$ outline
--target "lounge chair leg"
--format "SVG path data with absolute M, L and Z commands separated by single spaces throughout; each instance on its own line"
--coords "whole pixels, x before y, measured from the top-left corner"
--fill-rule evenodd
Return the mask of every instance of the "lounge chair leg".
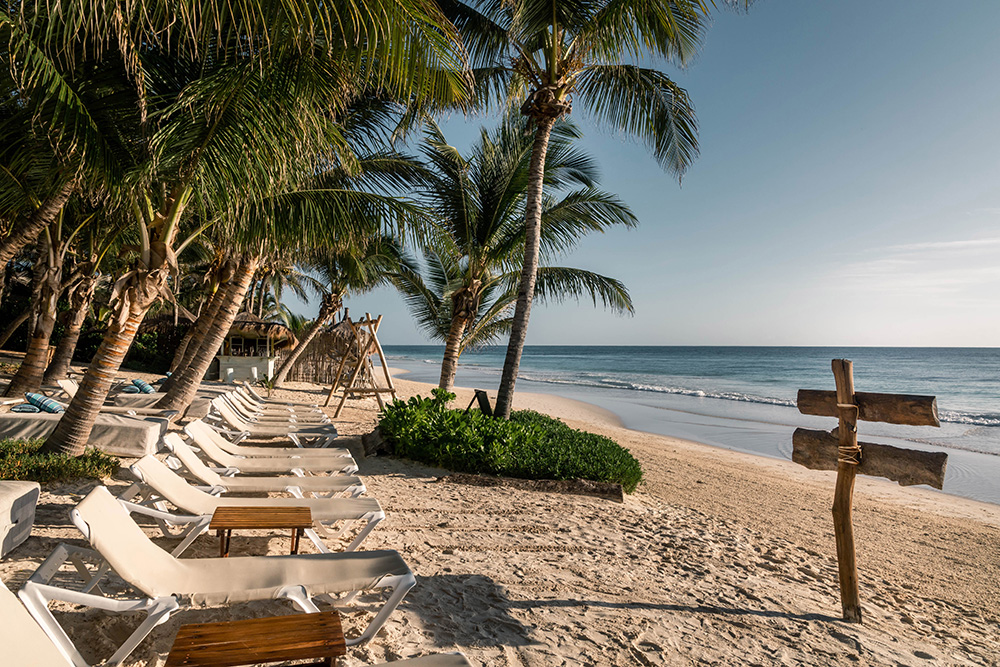
M 347 646 L 359 645 L 370 641 L 377 633 L 408 592 L 416 583 L 415 576 L 411 573 L 404 575 L 384 578 L 379 585 L 391 587 L 393 591 L 378 613 L 359 637 L 345 641 Z
M 319 613 L 320 609 L 314 603 L 304 587 L 302 585 L 285 587 L 278 591 L 277 597 L 289 599 L 291 601 L 306 613 Z
M 206 516 L 191 524 L 186 531 L 181 534 L 185 538 L 170 554 L 176 558 L 184 552 L 193 542 L 198 536 L 207 531 L 211 520 L 211 516 Z
M 148 635 L 156 626 L 167 621 L 172 613 L 178 608 L 178 604 L 174 598 L 157 598 L 149 608 L 147 617 L 107 661 L 103 667 L 114 667 L 120 664 Z
M 304 533 L 313 543 L 321 553 L 330 553 L 330 549 L 328 547 L 313 528 L 304 529 Z
M 377 512 L 366 515 L 368 522 L 350 544 L 346 547 L 345 551 L 348 552 L 354 551 L 361 543 L 385 517 L 384 512 Z

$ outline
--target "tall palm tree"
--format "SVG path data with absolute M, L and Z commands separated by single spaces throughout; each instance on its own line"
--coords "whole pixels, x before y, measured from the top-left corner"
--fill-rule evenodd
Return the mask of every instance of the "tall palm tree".
M 483 130 L 468 159 L 448 144 L 438 128 L 431 123 L 422 146 L 429 173 L 425 200 L 433 225 L 422 246 L 427 268 L 424 275 L 405 267 L 393 280 L 424 330 L 446 344 L 439 386 L 448 391 L 453 384 L 459 358 L 466 347 L 490 343 L 512 327 L 511 308 L 517 298 L 518 277 L 525 244 L 524 209 L 528 204 L 524 186 L 529 182 L 533 143 L 525 122 L 509 116 L 494 133 Z M 596 167 L 592 160 L 574 148 L 574 141 L 580 138 L 579 130 L 565 121 L 554 125 L 544 173 L 539 245 L 543 260 L 550 260 L 573 247 L 586 233 L 603 231 L 615 225 L 634 226 L 637 219 L 617 197 L 596 189 Z M 618 281 L 586 270 L 546 265 L 540 267 L 533 289 L 536 297 L 553 300 L 584 295 L 618 312 L 633 312 L 627 289 Z
M 131 269 L 118 279 L 112 291 L 115 315 L 68 412 L 45 444 L 45 450 L 81 454 L 101 404 L 147 310 L 169 292 L 178 250 L 210 224 L 237 224 L 245 203 L 287 189 L 289 183 L 345 150 L 334 116 L 364 90 L 375 86 L 394 99 L 452 102 L 466 90 L 461 57 L 434 8 L 421 0 L 382 0 L 358 3 L 319 3 L 308 0 L 253 0 L 241 3 L 120 0 L 106 3 L 74 2 L 54 4 L 42 3 L 17 3 L 0 8 L 0 34 L 20 103 L 60 150 L 84 165 L 101 165 L 103 195 L 130 209 L 140 238 Z M 311 233 L 326 224 L 328 211 L 315 207 L 302 210 L 303 218 L 285 222 L 309 226 Z
M 528 323 L 537 272 L 543 202 L 542 189 L 546 154 L 555 121 L 571 113 L 574 101 L 596 120 L 644 141 L 662 167 L 681 176 L 697 154 L 696 121 L 686 92 L 660 70 L 635 64 L 650 57 L 684 65 L 696 53 L 708 8 L 704 0 L 580 0 L 568 3 L 557 0 L 441 0 L 442 8 L 460 30 L 471 57 L 483 97 L 520 110 L 533 124 L 534 136 L 524 220 L 526 236 L 518 297 L 497 402 L 497 415 L 508 417 Z

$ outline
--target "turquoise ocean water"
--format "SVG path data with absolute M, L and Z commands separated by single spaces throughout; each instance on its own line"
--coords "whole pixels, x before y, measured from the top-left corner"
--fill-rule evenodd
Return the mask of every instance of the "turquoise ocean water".
M 942 428 L 902 426 L 862 423 L 859 429 L 862 439 L 913 448 L 946 451 L 950 455 L 944 492 L 1000 504 L 1000 348 L 687 347 L 683 346 L 527 346 L 522 361 L 517 390 L 554 394 L 595 404 L 616 413 L 628 428 L 695 440 L 699 442 L 771 457 L 791 459 L 791 434 L 796 426 L 832 429 L 836 420 L 800 415 L 793 405 L 798 388 L 833 389 L 832 358 L 852 359 L 857 391 L 937 395 Z M 464 353 L 456 381 L 457 385 L 496 390 L 506 349 L 497 347 Z M 408 379 L 437 383 L 443 346 L 385 346 L 390 365 L 409 371 Z

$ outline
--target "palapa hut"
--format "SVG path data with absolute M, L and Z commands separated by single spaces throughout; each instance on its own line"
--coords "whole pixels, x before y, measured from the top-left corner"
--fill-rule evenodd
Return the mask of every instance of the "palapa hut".
M 274 377 L 279 359 L 277 352 L 286 348 L 293 348 L 298 341 L 290 329 L 281 323 L 268 322 L 250 313 L 243 312 L 238 315 L 225 339 L 222 347 L 207 375 L 208 379 L 220 379 L 232 382 Z

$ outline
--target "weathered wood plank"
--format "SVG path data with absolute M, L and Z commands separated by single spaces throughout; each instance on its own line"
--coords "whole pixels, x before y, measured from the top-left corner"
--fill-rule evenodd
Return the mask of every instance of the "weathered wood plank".
M 904 425 L 919 425 L 940 426 L 935 396 L 929 396 L 856 392 L 854 398 L 859 410 L 858 418 L 863 421 L 880 422 Z M 797 404 L 799 411 L 803 414 L 834 417 L 840 417 L 837 405 L 837 395 L 835 391 L 810 390 L 802 389 L 798 391 Z
M 857 472 L 865 475 L 887 478 L 904 486 L 923 484 L 942 490 L 947 461 L 947 453 L 929 452 L 899 448 L 894 446 L 861 442 L 863 457 Z M 836 470 L 838 463 L 838 436 L 825 431 L 797 428 L 793 435 L 793 461 L 808 468 L 816 470 Z

